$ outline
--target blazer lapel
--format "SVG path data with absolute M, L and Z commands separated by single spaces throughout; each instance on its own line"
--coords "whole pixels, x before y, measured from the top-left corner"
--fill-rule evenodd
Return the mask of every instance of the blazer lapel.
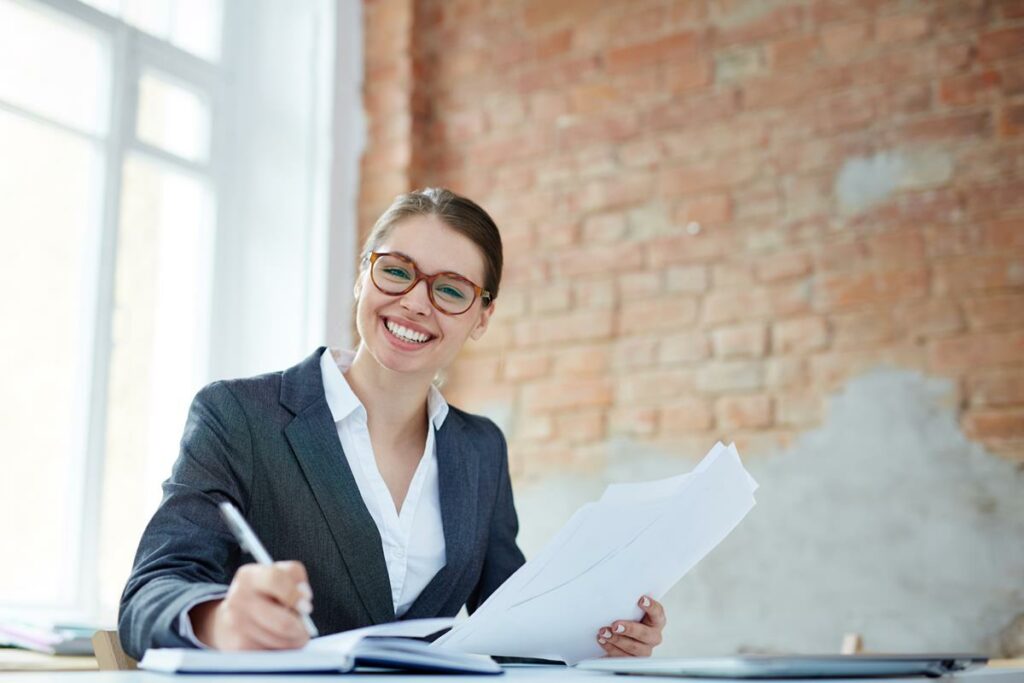
M 300 364 L 285 372 L 282 379 L 281 402 L 295 412 L 295 417 L 286 427 L 284 431 L 325 518 L 336 545 L 363 604 L 373 623 L 383 623 L 395 620 L 389 577 L 378 530 L 362 499 L 338 437 L 335 425 L 325 398 L 319 364 L 322 348 Z
M 445 542 L 446 564 L 431 580 L 403 616 L 404 619 L 438 616 L 442 608 L 455 588 L 473 549 L 477 523 L 477 509 L 479 494 L 479 470 L 478 463 L 465 438 L 461 417 L 450 411 L 441 428 L 435 435 L 438 470 L 439 498 Z

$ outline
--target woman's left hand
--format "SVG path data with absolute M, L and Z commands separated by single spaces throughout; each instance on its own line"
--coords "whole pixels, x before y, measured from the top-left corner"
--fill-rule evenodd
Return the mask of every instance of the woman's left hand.
M 605 651 L 607 656 L 616 657 L 626 656 L 645 657 L 650 656 L 654 647 L 662 643 L 662 634 L 666 621 L 665 613 L 661 604 L 648 596 L 642 596 L 638 603 L 645 613 L 640 622 L 626 621 L 616 621 L 609 625 L 599 629 L 597 636 L 598 643 Z

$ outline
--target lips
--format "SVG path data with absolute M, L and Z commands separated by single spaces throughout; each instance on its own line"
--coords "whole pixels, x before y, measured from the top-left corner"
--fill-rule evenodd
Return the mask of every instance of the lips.
M 383 317 L 380 318 L 383 335 L 390 341 L 392 345 L 400 349 L 409 351 L 418 350 L 427 345 L 434 340 L 436 336 L 418 327 L 404 321 Z M 392 331 L 388 325 L 389 321 L 394 328 L 396 326 L 403 329 L 407 333 L 424 336 L 427 338 L 422 341 L 410 340 L 398 334 L 404 334 L 402 330 Z

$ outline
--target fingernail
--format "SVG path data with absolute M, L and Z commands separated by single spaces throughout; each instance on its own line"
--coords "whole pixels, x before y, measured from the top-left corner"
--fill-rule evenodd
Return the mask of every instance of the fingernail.
M 299 592 L 303 594 L 307 599 L 312 599 L 313 595 L 310 585 L 306 582 L 301 582 L 298 586 Z
M 625 627 L 621 624 L 620 624 L 616 626 L 615 631 L 617 633 L 622 633 L 625 631 Z
M 643 607 L 648 607 L 651 605 L 651 601 L 648 597 L 644 596 L 641 600 L 641 603 Z
M 311 602 L 307 599 L 300 599 L 296 606 L 297 610 L 302 613 L 307 615 L 312 612 L 312 606 Z
M 613 635 L 612 634 L 609 630 L 605 629 L 601 634 L 604 638 L 609 638 Z
M 607 641 L 603 638 L 599 638 L 598 641 L 602 645 L 607 643 Z

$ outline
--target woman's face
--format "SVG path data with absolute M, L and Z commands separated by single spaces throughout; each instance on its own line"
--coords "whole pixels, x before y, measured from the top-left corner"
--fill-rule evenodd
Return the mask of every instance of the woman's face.
M 396 372 L 421 374 L 432 378 L 437 371 L 452 363 L 468 338 L 480 339 L 494 310 L 494 302 L 485 310 L 478 296 L 468 311 L 459 315 L 447 315 L 434 308 L 430 301 L 425 280 L 418 282 L 413 289 L 402 295 L 389 295 L 382 292 L 372 283 L 368 266 L 361 271 L 355 286 L 357 302 L 357 328 L 363 344 L 380 365 Z M 434 215 L 411 217 L 394 226 L 390 234 L 377 248 L 377 252 L 398 252 L 414 260 L 419 271 L 428 275 L 444 271 L 457 273 L 483 288 L 485 272 L 484 259 L 478 246 L 468 238 L 450 228 Z M 427 335 L 427 341 L 420 343 L 401 340 L 389 330 L 389 324 Z

